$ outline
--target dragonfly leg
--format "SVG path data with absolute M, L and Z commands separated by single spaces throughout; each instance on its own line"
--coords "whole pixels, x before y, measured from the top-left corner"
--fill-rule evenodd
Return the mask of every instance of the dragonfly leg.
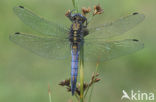
M 84 27 L 86 27 L 87 29 L 88 22 L 86 18 L 84 18 L 86 23 Z
M 72 17 L 72 12 L 76 10 L 74 8 L 74 10 L 67 12 L 66 15 L 69 19 L 70 21 L 74 21 L 72 19 L 73 15 Z

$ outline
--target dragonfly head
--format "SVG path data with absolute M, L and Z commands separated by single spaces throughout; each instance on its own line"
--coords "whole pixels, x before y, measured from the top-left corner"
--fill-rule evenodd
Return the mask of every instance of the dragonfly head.
M 73 22 L 78 22 L 83 24 L 86 23 L 85 27 L 86 26 L 88 25 L 87 18 L 81 14 L 79 13 L 72 14 L 73 12 L 74 10 L 75 12 L 75 9 L 71 11 L 69 10 L 67 11 L 65 15 L 67 17 Z
M 75 13 L 77 14 L 73 14 L 72 17 L 72 21 L 75 22 L 82 22 L 83 23 L 87 21 L 87 18 L 81 14 L 79 13 Z

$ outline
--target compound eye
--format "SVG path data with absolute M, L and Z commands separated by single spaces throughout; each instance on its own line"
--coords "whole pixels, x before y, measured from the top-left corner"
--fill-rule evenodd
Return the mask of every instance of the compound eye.
M 73 17 L 73 20 L 76 20 L 76 17 Z

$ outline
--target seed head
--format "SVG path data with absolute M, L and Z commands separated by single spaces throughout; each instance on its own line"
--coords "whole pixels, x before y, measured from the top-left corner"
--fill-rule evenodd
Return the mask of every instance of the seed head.
M 71 11 L 72 10 L 68 10 L 65 14 L 65 16 L 67 16 L 68 17 Z
M 93 81 L 96 82 L 98 82 L 102 79 L 97 78 Z
M 83 7 L 82 9 L 82 13 L 85 17 L 89 12 L 90 14 L 91 8 L 89 7 L 87 8 Z
M 98 15 L 103 13 L 103 10 L 100 5 L 95 5 L 94 7 L 94 11 L 93 16 Z
M 59 85 L 64 86 L 70 86 L 70 79 L 66 79 L 68 80 L 64 80 L 59 83 Z
M 83 87 L 85 91 L 87 89 L 89 85 L 86 83 L 84 83 Z
M 96 73 L 96 77 L 100 76 L 99 75 L 99 73 Z

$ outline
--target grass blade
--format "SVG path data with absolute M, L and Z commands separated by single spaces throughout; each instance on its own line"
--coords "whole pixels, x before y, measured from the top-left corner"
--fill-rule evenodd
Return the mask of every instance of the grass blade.
M 83 46 L 81 46 L 80 55 L 80 102 L 83 102 L 84 100 L 83 92 L 84 92 L 83 88 L 84 82 L 84 50 Z
M 48 84 L 48 90 L 49 98 L 49 102 L 52 102 L 51 92 L 50 88 L 50 84 Z
M 73 6 L 76 11 L 77 14 L 79 11 L 79 3 L 78 5 L 79 1 L 80 0 L 72 0 Z
M 90 93 L 88 102 L 91 102 L 92 95 L 94 87 L 94 83 L 91 89 L 91 92 Z M 99 60 L 96 65 L 96 69 L 95 74 L 99 73 L 98 72 L 99 64 Z
M 75 4 L 75 0 L 72 0 L 73 5 L 74 9 L 76 8 Z

